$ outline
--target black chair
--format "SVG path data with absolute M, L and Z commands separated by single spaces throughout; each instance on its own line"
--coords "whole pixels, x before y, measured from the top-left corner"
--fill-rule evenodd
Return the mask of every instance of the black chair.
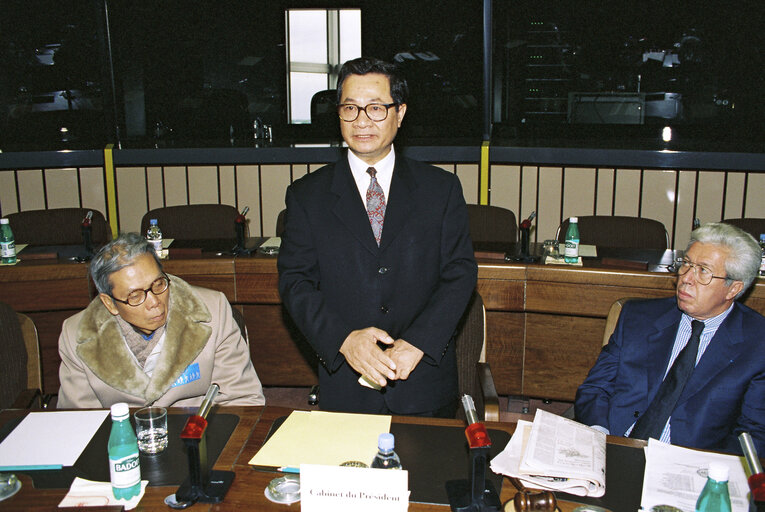
M 311 131 L 314 135 L 337 139 L 340 137 L 339 120 L 337 113 L 337 89 L 321 90 L 314 94 L 311 99 L 310 111 L 311 115 Z
M 662 222 L 647 218 L 624 216 L 579 216 L 578 220 L 581 244 L 593 245 L 604 247 L 666 250 L 669 246 L 668 234 Z M 565 219 L 558 228 L 556 239 L 560 242 L 564 242 L 570 219 Z
M 156 219 L 164 237 L 176 240 L 236 239 L 235 220 L 239 213 L 234 206 L 222 204 L 194 204 L 164 207 L 151 210 L 144 215 L 141 222 L 141 233 L 145 234 L 148 229 L 151 219 Z
M 82 223 L 88 212 L 92 211 L 91 226 L 91 239 L 94 247 L 98 247 L 111 240 L 111 230 L 103 214 L 97 210 L 85 208 L 53 208 L 55 209 L 21 211 L 7 215 L 15 240 L 17 244 L 45 245 L 78 245 L 83 243 Z
M 487 205 L 467 204 L 469 218 L 471 239 L 473 243 L 480 242 L 504 242 L 513 243 L 517 242 L 517 223 L 515 214 L 510 210 L 500 207 Z
M 35 406 L 41 406 L 42 374 L 41 368 L 39 342 L 35 325 L 28 316 L 16 312 L 7 304 L 0 302 L 0 409 L 11 408 L 29 408 Z
M 760 234 L 765 234 L 765 218 L 735 218 L 733 219 L 726 219 L 721 221 L 721 222 L 733 225 L 749 233 L 759 242 Z

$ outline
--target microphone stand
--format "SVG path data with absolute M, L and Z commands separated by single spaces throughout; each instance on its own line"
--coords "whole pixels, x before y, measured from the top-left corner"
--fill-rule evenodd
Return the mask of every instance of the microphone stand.
M 87 213 L 82 222 L 81 227 L 81 232 L 84 246 L 87 253 L 87 260 L 93 255 L 92 230 L 91 222 L 93 214 L 92 210 L 87 212 Z
M 250 209 L 247 205 L 235 219 L 235 224 L 236 244 L 232 250 L 235 255 L 249 255 L 252 251 L 246 248 L 245 231 L 246 233 L 246 220 L 245 216 Z
M 486 479 L 487 464 L 491 443 L 488 433 L 483 423 L 479 422 L 472 397 L 464 394 L 462 401 L 469 424 L 465 431 L 466 436 L 470 450 L 471 462 L 469 480 L 454 480 L 446 482 L 446 488 L 449 499 L 451 510 L 455 512 L 497 512 L 501 510 L 501 503 L 497 492 L 492 482 Z
M 219 503 L 223 500 L 234 479 L 235 473 L 231 471 L 210 470 L 207 463 L 206 429 L 208 424 L 206 417 L 212 407 L 215 398 L 219 390 L 219 385 L 212 383 L 196 415 L 190 416 L 181 434 L 181 438 L 186 446 L 189 465 L 189 476 L 181 485 L 175 493 L 176 500 L 183 502 Z
M 756 506 L 757 512 L 765 512 L 765 473 L 758 457 L 751 435 L 747 432 L 743 432 L 738 436 L 740 444 L 748 465 L 749 471 L 751 476 L 748 479 L 748 483 L 751 493 L 752 499 Z

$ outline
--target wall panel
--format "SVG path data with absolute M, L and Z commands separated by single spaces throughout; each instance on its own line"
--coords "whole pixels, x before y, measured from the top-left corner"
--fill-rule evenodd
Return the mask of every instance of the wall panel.
M 514 165 L 495 165 L 491 167 L 489 204 L 502 207 L 513 211 L 519 218 L 520 188 L 520 176 L 521 170 L 520 166 Z
M 25 170 L 17 173 L 17 182 L 19 198 L 19 210 L 33 210 L 45 208 L 45 192 L 42 175 L 42 170 Z
M 680 171 L 678 179 L 678 189 L 676 201 L 676 215 L 674 229 L 674 240 L 671 240 L 673 247 L 677 249 L 685 249 L 689 240 L 695 216 L 695 189 L 697 173 L 693 171 Z
M 669 236 L 670 248 L 672 247 L 672 230 L 674 214 L 676 180 L 677 176 L 676 171 L 652 170 L 646 170 L 643 174 L 643 191 L 641 201 L 641 216 L 647 218 L 657 220 L 663 224 Z
M 145 211 L 165 207 L 165 192 L 164 169 L 161 167 L 151 166 L 146 168 L 147 190 L 148 197 L 146 202 L 147 206 Z
M 597 176 L 596 185 L 596 215 L 612 215 L 614 204 L 614 189 L 615 169 L 596 169 Z
M 460 180 L 466 202 L 473 204 L 478 204 L 480 199 L 479 192 L 479 169 L 478 165 L 470 164 L 458 164 L 456 167 L 456 173 Z
M 540 167 L 538 177 L 538 202 L 535 207 L 533 204 L 527 206 L 524 201 L 522 208 L 523 212 L 536 210 L 538 215 L 537 220 L 536 240 L 539 241 L 554 237 L 562 217 L 561 205 L 562 191 L 562 181 L 563 169 L 559 167 Z M 526 176 L 524 176 L 524 189 L 526 185 Z M 528 214 L 523 214 L 522 218 Z
M 220 189 L 220 202 L 223 204 L 230 204 L 238 207 L 237 202 L 235 184 L 235 167 L 231 165 L 222 165 L 219 167 L 220 179 L 219 185 Z
M 188 204 L 216 204 L 220 203 L 219 190 L 219 183 L 217 166 L 189 166 L 188 171 L 189 199 Z
M 59 208 L 80 207 L 80 201 L 77 169 L 71 168 L 63 169 L 48 169 L 44 171 L 44 176 L 47 195 L 47 208 Z
M 237 197 L 242 208 L 246 205 L 250 205 L 250 210 L 247 216 L 249 223 L 249 235 L 255 237 L 262 236 L 261 225 L 260 193 L 261 189 L 260 180 L 260 166 L 256 165 L 238 165 L 236 169 Z M 274 190 L 267 193 L 276 193 Z
M 614 215 L 629 216 L 637 216 L 639 209 L 641 171 L 637 169 L 617 169 L 615 179 L 616 180 L 614 202 Z
M 7 171 L 0 171 L 0 214 L 3 216 L 19 211 L 19 207 L 17 199 L 16 171 L 11 170 Z
M 146 175 L 144 167 L 123 167 L 116 169 L 116 178 L 118 194 L 118 208 L 119 222 L 118 224 L 120 232 L 139 232 L 142 218 L 145 213 L 146 195 Z
M 727 172 L 727 179 L 726 188 L 724 191 L 724 197 L 725 205 L 722 219 L 733 218 L 742 218 L 745 194 L 745 189 L 746 173 L 742 172 Z
M 79 168 L 80 180 L 80 187 L 83 207 L 95 209 L 99 211 L 107 218 L 106 199 L 104 181 L 104 170 L 100 167 Z
M 594 214 L 595 195 L 595 170 L 586 168 L 565 168 L 563 171 L 564 188 L 563 193 L 563 218 L 582 215 L 590 215 Z
M 163 175 L 164 180 L 165 196 L 165 204 L 162 206 L 168 206 L 185 205 L 189 203 L 188 198 L 186 166 L 166 166 Z
M 749 181 L 747 189 L 745 213 L 744 217 L 753 218 L 765 218 L 765 174 L 757 174 L 753 173 L 749 175 Z
M 698 173 L 698 180 L 696 198 L 696 216 L 703 222 L 708 222 L 712 220 L 718 220 L 722 218 L 723 198 L 725 197 L 720 192 L 724 190 L 725 174 L 717 172 L 706 172 L 702 171 Z
M 289 165 L 284 164 L 282 165 L 265 165 L 261 166 L 261 185 L 264 191 L 272 191 L 274 192 L 264 193 L 262 199 L 262 236 L 275 236 L 276 228 L 276 221 L 279 212 L 286 207 L 285 202 L 284 192 L 280 193 L 276 191 L 285 191 L 290 183 L 290 169 Z

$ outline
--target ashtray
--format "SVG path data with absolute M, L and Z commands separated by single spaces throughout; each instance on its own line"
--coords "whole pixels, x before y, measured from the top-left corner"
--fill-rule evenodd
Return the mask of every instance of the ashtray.
M 271 481 L 264 491 L 265 496 L 272 502 L 283 504 L 291 504 L 300 501 L 300 480 L 298 475 L 288 475 L 276 478 Z

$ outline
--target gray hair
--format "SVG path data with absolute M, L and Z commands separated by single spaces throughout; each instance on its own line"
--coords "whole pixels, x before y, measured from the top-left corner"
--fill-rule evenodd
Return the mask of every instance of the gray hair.
M 686 251 L 696 242 L 721 246 L 728 250 L 729 254 L 725 261 L 725 268 L 727 276 L 726 285 L 730 286 L 733 281 L 740 281 L 744 284 L 741 291 L 735 298 L 737 299 L 748 289 L 758 274 L 762 256 L 761 248 L 752 235 L 735 226 L 724 223 L 708 223 L 692 231 Z
M 90 273 L 98 291 L 111 296 L 112 292 L 112 285 L 109 279 L 112 274 L 134 263 L 135 259 L 144 254 L 149 254 L 153 256 L 160 270 L 162 270 L 162 265 L 152 245 L 142 236 L 136 233 L 124 233 L 102 247 L 91 260 L 90 267 Z

